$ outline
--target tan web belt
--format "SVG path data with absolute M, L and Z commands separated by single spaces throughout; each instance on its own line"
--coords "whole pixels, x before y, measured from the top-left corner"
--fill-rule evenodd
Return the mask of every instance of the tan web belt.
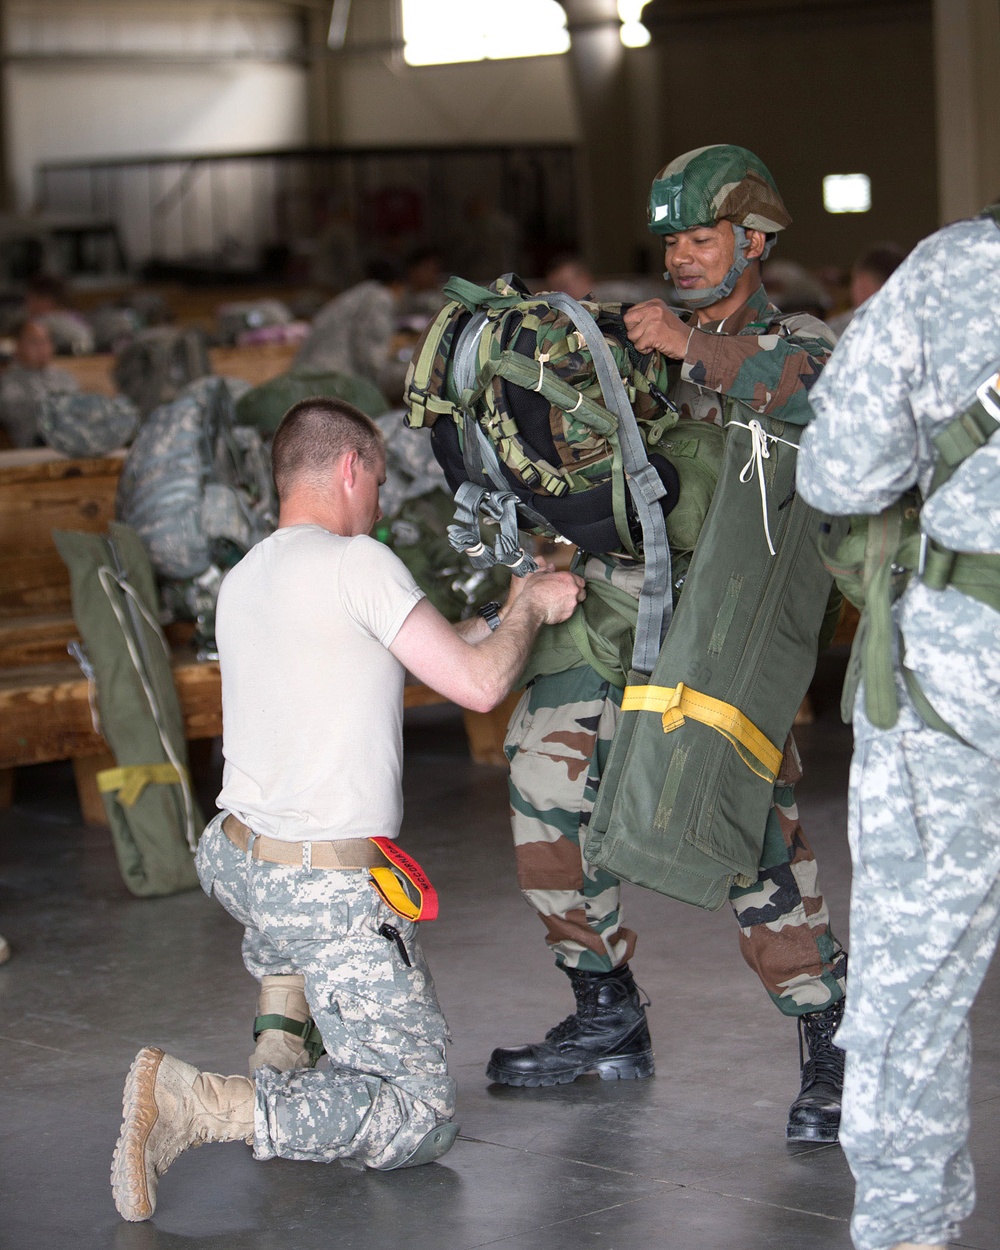
M 339 869 L 344 870 L 369 868 L 386 864 L 386 858 L 381 849 L 368 839 L 344 839 L 309 842 L 311 868 Z M 303 842 L 280 840 L 261 835 L 254 836 L 253 831 L 233 814 L 228 814 L 221 825 L 228 839 L 241 851 L 246 852 L 253 836 L 252 859 L 284 865 L 303 866 Z

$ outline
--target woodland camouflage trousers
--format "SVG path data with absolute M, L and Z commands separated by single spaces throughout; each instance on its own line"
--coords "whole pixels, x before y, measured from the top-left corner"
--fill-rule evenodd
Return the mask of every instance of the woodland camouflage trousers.
M 635 947 L 636 933 L 623 926 L 619 879 L 587 863 L 582 848 L 619 713 L 622 692 L 585 664 L 561 673 L 539 677 L 529 686 L 512 715 L 504 746 L 510 765 L 510 792 L 519 884 L 528 902 L 540 915 L 559 966 L 606 972 L 628 961 Z M 784 765 L 772 806 L 768 818 L 758 880 L 748 888 L 733 888 L 729 898 L 739 924 L 740 951 L 780 1010 L 790 1017 L 820 1010 L 843 996 L 847 958 L 830 928 L 828 910 L 817 885 L 817 864 L 799 823 L 791 770 Z M 789 754 L 798 773 L 794 747 Z

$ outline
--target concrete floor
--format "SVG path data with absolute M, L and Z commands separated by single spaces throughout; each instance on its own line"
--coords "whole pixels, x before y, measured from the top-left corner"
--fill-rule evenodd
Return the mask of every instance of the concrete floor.
M 500 770 L 469 764 L 459 715 L 451 708 L 408 713 L 404 842 L 430 872 L 442 896 L 441 918 L 425 928 L 424 942 L 454 1037 L 450 1063 L 459 1083 L 460 1139 L 441 1164 L 387 1175 L 278 1160 L 259 1165 L 242 1144 L 214 1146 L 182 1155 L 162 1183 L 155 1221 L 133 1226 L 119 1221 L 111 1201 L 107 1168 L 118 1129 L 122 1080 L 139 1045 L 154 1043 L 205 1069 L 243 1072 L 255 991 L 239 957 L 240 930 L 217 904 L 196 891 L 161 900 L 133 900 L 120 883 L 106 831 L 80 826 L 70 770 L 61 764 L 22 771 L 13 809 L 0 814 L 0 930 L 10 938 L 16 955 L 0 974 L 0 1247 L 57 1250 L 319 1250 L 465 1250 L 498 1246 L 508 1250 L 848 1250 L 852 1180 L 839 1147 L 789 1148 L 784 1141 L 786 1110 L 798 1086 L 796 1029 L 771 1006 L 737 952 L 735 925 L 727 910 L 712 915 L 630 887 L 628 917 L 641 936 L 633 971 L 648 993 L 658 1074 L 644 1082 L 603 1083 L 593 1078 L 545 1091 L 489 1087 L 482 1072 L 492 1046 L 536 1039 L 570 1009 L 569 987 L 543 949 L 541 926 L 516 893 L 506 813 L 506 781 Z M 831 704 L 798 736 L 808 773 L 799 791 L 804 824 L 816 847 L 836 926 L 846 933 L 849 860 L 844 833 L 849 736 Z M 1000 978 L 995 964 L 975 1011 L 974 1149 L 981 1198 L 957 1246 L 1000 1250 L 1000 1166 L 994 1117 L 1000 1105 Z M 208 811 L 218 786 L 215 769 L 199 783 Z

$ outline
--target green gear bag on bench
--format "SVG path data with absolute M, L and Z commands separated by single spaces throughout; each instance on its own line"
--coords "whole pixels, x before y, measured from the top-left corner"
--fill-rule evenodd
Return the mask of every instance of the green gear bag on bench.
M 237 422 L 256 428 L 263 438 L 268 440 L 273 436 L 286 412 L 296 403 L 306 398 L 321 397 L 338 398 L 350 403 L 372 418 L 383 415 L 388 409 L 388 405 L 380 390 L 369 380 L 338 372 L 300 372 L 290 371 L 252 388 L 237 401 L 235 411 Z
M 108 816 L 120 872 L 129 891 L 138 896 L 168 895 L 198 885 L 192 852 L 204 823 L 190 787 L 183 718 L 174 682 L 168 645 L 158 624 L 156 590 L 149 559 L 137 535 L 127 526 L 111 523 L 108 536 L 53 530 L 53 539 L 70 572 L 73 610 L 96 686 L 101 731 L 115 757 L 117 767 L 98 774 L 97 781 Z

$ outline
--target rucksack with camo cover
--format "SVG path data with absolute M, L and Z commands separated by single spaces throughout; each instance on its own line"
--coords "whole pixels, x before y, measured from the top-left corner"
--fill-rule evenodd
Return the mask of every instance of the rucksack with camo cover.
M 41 402 L 38 424 L 38 433 L 47 445 L 73 458 L 99 457 L 129 444 L 138 429 L 140 417 L 137 408 L 124 396 L 107 396 L 82 392 L 46 395 Z
M 127 454 L 120 477 L 116 501 L 116 516 L 138 532 L 156 573 L 164 608 L 174 618 L 195 620 L 199 626 L 198 641 L 206 652 L 213 649 L 215 603 L 224 573 L 274 528 L 277 510 L 268 452 L 256 430 L 234 423 L 234 400 L 247 384 L 213 377 L 190 384 L 172 403 L 162 405 L 147 417 Z
M 677 465 L 657 448 L 680 419 L 666 395 L 674 366 L 657 353 L 639 355 L 628 340 L 620 305 L 581 304 L 561 292 L 531 295 L 513 274 L 485 288 L 454 277 L 444 289 L 449 300 L 415 348 L 408 375 L 405 399 L 410 427 L 430 426 L 433 448 L 457 501 L 456 517 L 448 538 L 478 568 L 501 562 L 522 575 L 536 566 L 519 541 L 518 528 L 561 537 L 590 552 L 622 554 L 644 559 L 646 570 L 634 656 L 635 668 L 650 672 L 670 617 L 670 514 L 682 493 Z

